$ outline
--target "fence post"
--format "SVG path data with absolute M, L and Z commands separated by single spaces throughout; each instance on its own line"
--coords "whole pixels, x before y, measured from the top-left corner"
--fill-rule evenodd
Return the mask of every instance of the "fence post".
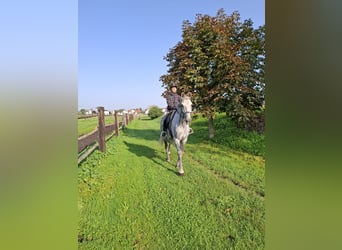
M 106 134 L 105 129 L 104 112 L 104 107 L 98 107 L 98 116 L 99 124 L 98 122 L 99 138 L 99 148 L 101 152 L 106 152 L 105 136 Z
M 129 123 L 129 115 L 130 114 L 126 113 L 126 125 L 130 124 Z
M 122 116 L 122 129 L 125 129 L 126 125 L 125 113 L 123 113 Z
M 115 135 L 118 136 L 119 136 L 119 128 L 118 115 L 116 111 L 115 110 L 114 116 L 115 130 Z

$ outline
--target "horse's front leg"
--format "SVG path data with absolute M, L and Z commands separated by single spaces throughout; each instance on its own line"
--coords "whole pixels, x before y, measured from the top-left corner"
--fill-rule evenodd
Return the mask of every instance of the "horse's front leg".
M 186 143 L 186 140 L 181 140 L 180 143 L 180 148 L 182 152 L 184 152 L 184 148 Z
M 183 146 L 181 142 L 179 141 L 181 140 L 175 139 L 175 145 L 177 150 L 178 158 L 176 166 L 178 169 L 179 175 L 183 175 L 184 173 L 182 162 L 182 158 L 183 150 L 182 151 Z

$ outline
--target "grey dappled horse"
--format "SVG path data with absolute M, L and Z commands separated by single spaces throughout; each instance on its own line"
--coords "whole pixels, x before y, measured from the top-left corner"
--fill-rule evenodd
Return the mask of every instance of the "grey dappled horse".
M 171 116 L 170 123 L 167 129 L 167 135 L 164 137 L 160 136 L 160 142 L 165 144 L 166 158 L 167 161 L 170 161 L 170 145 L 172 140 L 173 140 L 178 154 L 178 158 L 176 166 L 178 170 L 179 175 L 183 175 L 184 173 L 182 162 L 182 156 L 186 142 L 190 133 L 189 126 L 191 120 L 192 104 L 190 97 L 186 95 L 182 95 L 182 99 L 180 104 L 178 104 L 177 108 Z M 164 116 L 161 121 L 160 126 L 161 131 L 163 131 L 163 123 L 166 116 Z

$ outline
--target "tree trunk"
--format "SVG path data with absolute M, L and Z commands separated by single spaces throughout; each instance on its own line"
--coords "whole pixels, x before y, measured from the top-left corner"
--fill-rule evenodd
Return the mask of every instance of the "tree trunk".
M 208 123 L 209 133 L 209 137 L 211 140 L 214 136 L 214 114 L 210 114 L 209 117 Z

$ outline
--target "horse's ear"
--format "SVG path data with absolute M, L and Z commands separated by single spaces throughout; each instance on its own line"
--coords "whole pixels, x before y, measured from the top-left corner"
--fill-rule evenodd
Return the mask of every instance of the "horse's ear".
M 187 95 L 188 96 L 191 98 L 192 97 L 192 93 L 190 92 L 188 92 Z
M 184 92 L 182 92 L 181 95 L 182 99 L 185 95 Z

